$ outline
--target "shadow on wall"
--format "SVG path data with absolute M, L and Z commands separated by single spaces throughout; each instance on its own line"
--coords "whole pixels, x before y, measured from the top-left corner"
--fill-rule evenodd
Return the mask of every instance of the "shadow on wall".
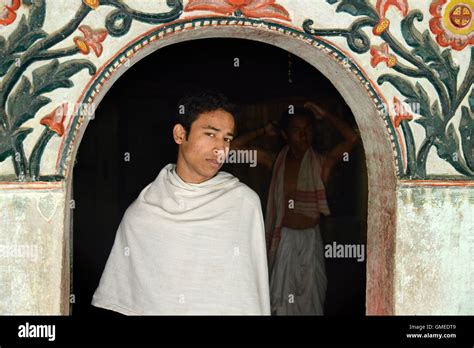
M 233 39 L 211 39 L 181 43 L 163 48 L 139 62 L 120 78 L 107 94 L 97 109 L 94 120 L 90 122 L 79 149 L 74 170 L 73 188 L 75 203 L 73 230 L 73 279 L 72 290 L 75 300 L 72 309 L 72 316 L 103 315 L 119 315 L 112 312 L 93 307 L 90 303 L 111 249 L 117 228 L 124 212 L 145 186 L 154 180 L 163 166 L 176 160 L 176 148 L 171 136 L 172 120 L 177 102 L 183 90 L 196 86 L 221 90 L 240 106 L 242 116 L 237 125 L 237 131 L 241 133 L 262 127 L 270 120 L 278 121 L 281 114 L 290 104 L 300 105 L 309 99 L 320 103 L 355 127 L 354 117 L 332 84 L 309 64 L 281 49 L 257 42 Z M 340 162 L 334 170 L 327 188 L 327 195 L 332 215 L 321 222 L 325 244 L 365 244 L 367 227 L 367 175 L 363 148 L 361 143 L 351 154 L 348 162 Z M 365 316 L 365 299 L 366 261 L 359 262 L 355 259 L 326 258 L 328 282 L 325 315 Z M 230 171 L 259 194 L 264 212 L 272 172 L 260 166 L 252 168 L 245 164 L 226 164 L 222 170 Z M 319 151 L 325 151 L 340 141 L 340 135 L 322 121 L 317 127 L 314 147 Z M 253 145 L 277 151 L 284 143 L 276 138 L 265 137 L 255 141 Z

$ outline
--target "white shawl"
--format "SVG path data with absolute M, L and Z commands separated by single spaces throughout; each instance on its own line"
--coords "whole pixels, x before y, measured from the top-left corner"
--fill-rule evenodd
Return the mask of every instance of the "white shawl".
M 156 180 L 143 189 L 139 196 L 126 211 L 117 231 L 113 247 L 98 287 L 92 299 L 92 305 L 131 315 L 270 315 L 268 274 L 263 219 L 259 197 L 256 193 L 229 173 L 220 172 L 214 177 L 200 184 L 185 183 L 177 174 L 175 164 L 169 164 L 161 170 Z

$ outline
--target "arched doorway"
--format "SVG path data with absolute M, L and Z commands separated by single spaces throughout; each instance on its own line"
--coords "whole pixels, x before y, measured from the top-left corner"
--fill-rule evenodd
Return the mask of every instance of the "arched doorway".
M 131 66 L 145 56 L 162 47 L 179 42 L 207 38 L 240 38 L 263 42 L 282 48 L 303 59 L 325 75 L 335 87 L 347 103 L 355 117 L 364 145 L 367 162 L 368 184 L 367 254 L 368 258 L 367 269 L 366 314 L 393 314 L 393 266 L 395 223 L 395 177 L 398 166 L 394 159 L 394 153 L 397 149 L 388 136 L 390 129 L 380 110 L 383 103 L 373 86 L 365 78 L 363 72 L 347 59 L 342 52 L 336 50 L 329 45 L 308 36 L 298 35 L 290 28 L 269 25 L 267 28 L 237 25 L 226 25 L 182 31 L 186 24 L 178 23 L 180 29 L 174 31 L 169 28 L 158 33 L 152 33 L 135 41 L 117 55 L 102 72 L 97 79 L 90 84 L 80 100 L 86 103 L 99 103 L 113 83 Z M 69 191 L 71 194 L 72 175 L 71 164 L 76 155 L 79 143 L 87 125 L 87 120 L 75 118 L 74 129 L 78 130 L 70 134 L 66 140 L 59 159 L 60 169 L 67 178 Z M 154 35 L 161 38 L 157 41 L 149 42 Z
M 279 123 L 282 110 L 309 100 L 319 103 L 355 128 L 355 121 L 348 107 L 329 81 L 305 61 L 274 46 L 254 41 L 234 39 L 206 39 L 173 44 L 142 60 L 116 83 L 103 100 L 85 134 L 76 158 L 73 183 L 75 195 L 73 255 L 73 315 L 91 314 L 97 310 L 89 304 L 97 286 L 115 236 L 116 229 L 124 212 L 146 185 L 154 179 L 163 166 L 176 160 L 176 148 L 171 138 L 172 121 L 176 112 L 175 104 L 185 90 L 198 86 L 206 88 L 217 87 L 239 105 L 240 111 L 237 120 L 237 135 L 252 131 L 271 121 Z M 361 143 L 345 161 L 341 159 L 326 188 L 332 214 L 323 221 L 322 233 L 325 245 L 332 250 L 334 245 L 363 246 L 365 251 L 367 215 L 367 178 L 363 147 Z M 338 257 L 330 255 L 326 258 L 326 273 L 328 280 L 325 315 L 365 315 L 365 257 Z M 235 175 L 258 194 L 265 214 L 271 169 L 261 165 L 227 163 L 222 169 Z M 326 122 L 318 122 L 314 145 L 318 152 L 325 151 L 339 142 L 341 135 Z M 279 151 L 284 143 L 280 136 L 264 136 L 253 143 L 267 150 Z M 157 66 L 167 66 L 166 71 L 153 68 Z M 191 61 L 187 52 L 195 52 Z

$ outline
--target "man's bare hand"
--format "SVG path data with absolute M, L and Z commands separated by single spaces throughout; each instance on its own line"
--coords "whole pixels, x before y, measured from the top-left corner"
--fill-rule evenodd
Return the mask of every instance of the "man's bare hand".
M 277 129 L 272 121 L 269 121 L 264 127 L 265 131 L 265 135 L 272 136 L 277 136 L 278 134 L 278 133 Z
M 329 112 L 313 102 L 306 102 L 303 107 L 313 112 L 314 116 L 317 120 L 321 120 L 329 116 Z

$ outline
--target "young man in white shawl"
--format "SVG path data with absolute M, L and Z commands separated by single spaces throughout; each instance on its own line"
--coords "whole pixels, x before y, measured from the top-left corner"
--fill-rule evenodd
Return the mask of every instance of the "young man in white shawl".
M 277 315 L 323 315 L 327 283 L 322 237 L 319 226 L 320 214 L 329 215 L 330 213 L 326 198 L 325 187 L 334 165 L 353 149 L 360 137 L 342 120 L 334 116 L 313 102 L 306 102 L 303 108 L 299 107 L 294 109 L 294 114 L 285 114 L 280 122 L 281 134 L 287 143 L 277 155 L 267 150 L 258 149 L 258 158 L 262 164 L 273 170 L 269 192 L 265 219 L 270 281 L 271 313 Z M 343 135 L 344 141 L 336 146 L 326 154 L 319 154 L 312 147 L 314 132 L 313 124 L 315 120 L 326 119 Z M 241 136 L 234 141 L 232 147 L 242 148 L 250 141 L 261 135 L 278 135 L 275 129 L 270 122 L 265 127 Z
M 99 284 L 92 299 L 92 305 L 128 315 L 270 315 L 269 289 L 263 216 L 258 195 L 232 175 L 220 170 L 235 132 L 234 108 L 221 93 L 202 91 L 179 101 L 177 122 L 173 129 L 173 137 L 179 148 L 177 163 L 166 165 L 155 180 L 141 191 L 138 198 L 127 209 L 119 226 L 114 243 Z

